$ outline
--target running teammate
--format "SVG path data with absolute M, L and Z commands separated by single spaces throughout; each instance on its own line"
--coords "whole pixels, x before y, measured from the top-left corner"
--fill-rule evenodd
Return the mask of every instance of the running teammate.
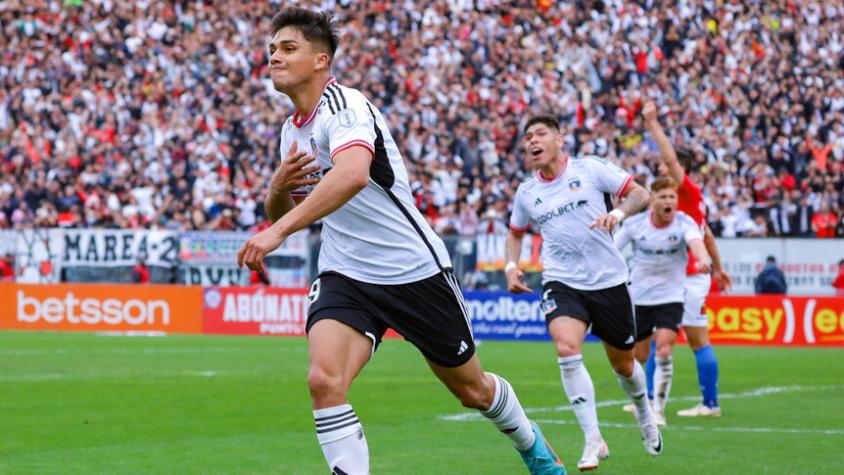
M 637 334 L 634 354 L 640 363 L 645 364 L 649 357 L 652 335 L 656 344 L 653 411 L 657 424 L 665 425 L 664 411 L 671 388 L 673 373 L 672 351 L 683 316 L 684 288 L 679 284 L 685 280 L 688 250 L 695 256 L 695 269 L 704 272 L 710 271 L 709 260 L 698 225 L 685 213 L 677 212 L 677 199 L 676 184 L 668 177 L 659 177 L 651 185 L 651 203 L 649 211 L 629 218 L 615 235 L 615 243 L 620 250 L 630 243 L 633 248 L 630 283 L 631 296 L 635 306 Z
M 588 329 L 604 342 L 605 351 L 622 387 L 640 411 L 639 423 L 646 450 L 656 456 L 662 451 L 662 438 L 647 402 L 645 376 L 641 365 L 634 359 L 633 350 L 636 331 L 633 310 L 627 287 L 628 270 L 620 253 L 613 245 L 612 231 L 627 215 L 636 213 L 646 206 L 649 198 L 648 192 L 634 182 L 631 176 L 607 160 L 592 156 L 571 158 L 561 150 L 563 140 L 557 120 L 547 115 L 530 118 L 524 129 L 526 150 L 538 170 L 535 176 L 520 185 L 516 194 L 506 245 L 506 274 L 509 291 L 517 293 L 532 291 L 521 281 L 523 274 L 517 267 L 523 235 L 531 222 L 539 227 L 543 241 L 541 260 L 544 268 L 542 299 L 549 332 L 556 346 L 563 386 L 585 436 L 584 452 L 577 466 L 582 470 L 594 469 L 610 454 L 598 428 L 594 386 L 581 356 L 581 345 Z M 624 198 L 620 206 L 612 210 L 612 196 Z
M 273 17 L 269 65 L 273 86 L 292 100 L 297 112 L 285 122 L 281 134 L 282 162 L 271 183 L 265 205 L 273 226 L 250 239 L 238 253 L 238 264 L 261 270 L 263 258 L 293 233 L 322 218 L 322 245 L 319 257 L 319 276 L 311 286 L 307 327 L 310 362 L 308 377 L 317 437 L 332 474 L 369 474 L 369 453 L 362 426 L 347 398 L 348 388 L 376 350 L 388 326 L 393 328 L 421 351 L 433 372 L 466 407 L 476 408 L 513 442 L 532 474 L 565 474 L 565 469 L 534 424 L 528 420 L 512 387 L 504 378 L 481 370 L 458 282 L 452 273 L 447 249 L 414 206 L 403 161 L 382 114 L 357 90 L 338 84 L 329 73 L 339 36 L 329 14 L 288 7 Z M 298 206 L 290 194 L 302 201 Z
M 685 283 L 684 310 L 682 324 L 690 346 L 695 355 L 699 384 L 702 394 L 702 402 L 690 409 L 678 411 L 678 416 L 721 416 L 721 411 L 718 401 L 718 364 L 714 350 L 709 341 L 707 316 L 702 311 L 711 282 L 709 275 L 702 273 L 695 267 L 696 261 L 690 254 Z M 730 277 L 723 268 L 713 234 L 706 224 L 702 192 L 698 186 L 693 183 L 686 173 L 670 141 L 663 131 L 658 121 L 656 107 L 653 102 L 647 102 L 643 108 L 643 115 L 646 127 L 658 145 L 661 160 L 660 169 L 662 175 L 670 177 L 678 184 L 678 209 L 692 218 L 699 226 L 703 235 L 706 249 L 712 261 L 712 272 L 720 288 L 724 291 L 728 291 L 732 284 Z M 689 165 L 693 155 L 686 151 L 680 151 L 680 155 Z M 647 366 L 652 367 L 651 358 Z

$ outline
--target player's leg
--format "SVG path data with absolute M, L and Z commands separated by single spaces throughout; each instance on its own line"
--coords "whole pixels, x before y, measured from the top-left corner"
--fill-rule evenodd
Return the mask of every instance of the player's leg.
M 361 425 L 347 397 L 348 390 L 353 380 L 370 358 L 373 342 L 358 331 L 336 320 L 324 319 L 313 324 L 308 333 L 310 363 L 308 375 L 308 384 L 311 396 L 317 436 L 324 455 L 332 473 L 369 474 L 369 457 L 368 448 Z
M 323 274 L 313 283 L 309 297 L 309 312 L 307 328 L 310 361 L 308 379 L 318 440 L 332 473 L 369 474 L 369 457 L 368 448 L 361 424 L 347 398 L 349 387 L 374 352 L 386 328 L 374 319 L 373 313 L 365 308 L 366 297 L 352 280 L 336 274 Z
M 654 377 L 655 395 L 653 403 L 653 408 L 658 424 L 665 425 L 664 412 L 670 392 L 673 379 L 673 349 L 681 323 L 683 311 L 683 303 L 669 303 L 655 307 L 654 318 L 654 324 L 656 328 L 655 339 L 656 350 L 655 355 L 656 368 Z
M 459 400 L 466 407 L 477 409 L 511 440 L 532 473 L 557 475 L 566 473 L 562 463 L 541 435 L 539 429 L 529 421 L 511 385 L 501 376 L 483 372 L 476 356 L 471 326 L 457 279 L 449 272 L 444 272 L 423 280 L 408 284 L 381 287 L 378 301 L 380 309 L 379 318 L 419 349 L 436 375 Z
M 584 450 L 577 466 L 582 470 L 591 470 L 597 468 L 599 462 L 609 456 L 609 451 L 600 433 L 595 402 L 595 392 L 593 382 L 583 360 L 581 347 L 588 328 L 588 313 L 583 303 L 583 296 L 581 292 L 558 282 L 551 281 L 544 284 L 542 308 L 544 309 L 549 332 L 557 351 L 557 359 L 560 370 L 562 386 L 584 435 Z
M 464 407 L 476 409 L 493 423 L 497 429 L 511 439 L 515 447 L 520 453 L 532 474 L 566 474 L 565 469 L 562 462 L 544 438 L 539 428 L 528 419 L 513 388 L 507 380 L 496 374 L 483 372 L 477 356 L 473 355 L 468 361 L 457 367 L 444 366 L 426 358 L 431 370 L 459 400 Z
M 698 375 L 699 386 L 702 393 L 702 403 L 692 408 L 677 412 L 681 416 L 720 416 L 721 412 L 718 401 L 718 391 L 719 371 L 718 362 L 714 350 L 709 341 L 708 328 L 708 320 L 702 309 L 709 290 L 710 281 L 707 275 L 687 276 L 685 285 L 686 289 L 683 319 L 682 323 L 690 346 L 694 353 Z
M 649 402 L 653 403 L 653 369 L 649 374 L 647 363 L 652 362 L 654 350 L 653 333 L 655 328 L 654 326 L 652 306 L 642 306 L 636 305 L 635 309 L 636 329 L 637 331 L 634 349 L 634 356 L 639 363 L 645 367 L 647 394 Z M 635 413 L 636 407 L 633 403 L 623 405 L 623 411 L 631 413 Z
M 622 284 L 611 288 L 589 292 L 588 310 L 592 319 L 592 333 L 602 340 L 610 363 L 622 388 L 635 406 L 637 418 L 645 448 L 651 455 L 658 455 L 662 449 L 662 437 L 657 427 L 647 396 L 645 376 L 642 366 L 634 357 L 633 349 L 637 330 L 634 311 L 626 285 Z

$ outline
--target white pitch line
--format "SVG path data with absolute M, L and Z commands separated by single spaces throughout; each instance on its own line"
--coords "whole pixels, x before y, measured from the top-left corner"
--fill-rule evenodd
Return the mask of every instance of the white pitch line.
M 844 435 L 844 429 L 801 429 L 752 427 L 721 427 L 687 426 L 670 424 L 665 426 L 660 427 L 660 430 L 677 430 L 700 431 L 729 432 L 772 433 L 811 434 L 836 435 Z M 599 422 L 599 426 L 603 427 L 618 428 L 638 428 L 638 424 L 628 423 Z M 534 421 L 540 424 L 571 425 L 578 425 L 577 421 L 572 421 L 545 419 L 538 419 Z
M 156 348 L 125 348 L 95 349 L 73 348 L 67 349 L 63 348 L 47 349 L 10 349 L 0 350 L 0 356 L 17 356 L 67 354 L 141 354 L 186 353 L 215 353 L 269 351 L 274 352 L 306 352 L 306 347 L 284 347 L 280 348 L 266 347 L 166 347 Z
M 802 429 L 754 427 L 723 427 L 685 426 L 672 424 L 664 427 L 675 430 L 730 432 L 757 433 L 823 434 L 821 435 L 844 435 L 844 429 Z M 844 385 L 829 385 L 807 386 L 794 385 L 796 386 L 771 386 L 735 393 L 720 394 L 719 399 L 728 399 L 749 398 L 789 392 L 802 392 L 831 390 L 844 388 Z M 447 421 L 468 422 L 487 420 L 483 416 L 476 412 L 463 413 L 439 416 L 438 419 Z M 572 411 L 570 406 L 525 408 L 525 413 L 537 413 L 563 411 Z M 626 423 L 600 422 L 599 426 L 613 428 L 638 428 L 638 424 Z M 621 400 L 607 400 L 596 403 L 596 407 L 618 406 L 629 403 L 628 399 Z M 565 425 L 576 425 L 578 422 L 554 419 L 537 419 L 538 423 Z M 671 401 L 698 401 L 701 396 L 672 397 Z

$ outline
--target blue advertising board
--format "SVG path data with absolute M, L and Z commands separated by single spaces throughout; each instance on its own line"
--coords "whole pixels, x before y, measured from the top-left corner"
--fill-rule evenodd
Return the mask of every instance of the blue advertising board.
M 479 340 L 550 341 L 539 293 L 521 294 L 514 294 L 504 291 L 464 291 L 465 302 L 473 327 L 474 337 Z M 589 334 L 585 341 L 598 341 L 595 337 Z

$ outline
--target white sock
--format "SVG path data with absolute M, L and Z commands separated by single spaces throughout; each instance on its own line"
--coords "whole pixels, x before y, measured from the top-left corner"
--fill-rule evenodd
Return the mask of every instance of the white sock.
M 332 474 L 369 475 L 369 456 L 367 443 L 360 423 L 351 405 L 344 404 L 339 406 L 315 410 L 313 412 L 316 425 L 317 437 Z
M 558 363 L 560 368 L 563 387 L 578 421 L 582 429 L 587 442 L 602 439 L 599 429 L 595 403 L 595 393 L 593 383 L 582 359 L 582 354 L 564 357 L 558 357 Z
M 488 418 L 499 430 L 512 440 L 516 449 L 523 451 L 533 447 L 535 440 L 533 428 L 522 407 L 511 385 L 503 378 L 491 373 L 486 373 L 493 377 L 495 384 L 495 394 L 490 408 L 485 411 L 481 411 L 481 414 Z
M 616 372 L 616 376 L 622 388 L 627 394 L 636 407 L 638 417 L 640 424 L 645 424 L 653 421 L 653 415 L 647 396 L 646 381 L 644 371 L 641 365 L 638 361 L 634 360 L 634 370 L 632 374 L 629 378 L 620 375 Z
M 654 410 L 660 412 L 664 412 L 671 388 L 673 376 L 673 361 L 671 356 L 665 358 L 659 357 L 655 357 L 656 368 L 654 376 Z

